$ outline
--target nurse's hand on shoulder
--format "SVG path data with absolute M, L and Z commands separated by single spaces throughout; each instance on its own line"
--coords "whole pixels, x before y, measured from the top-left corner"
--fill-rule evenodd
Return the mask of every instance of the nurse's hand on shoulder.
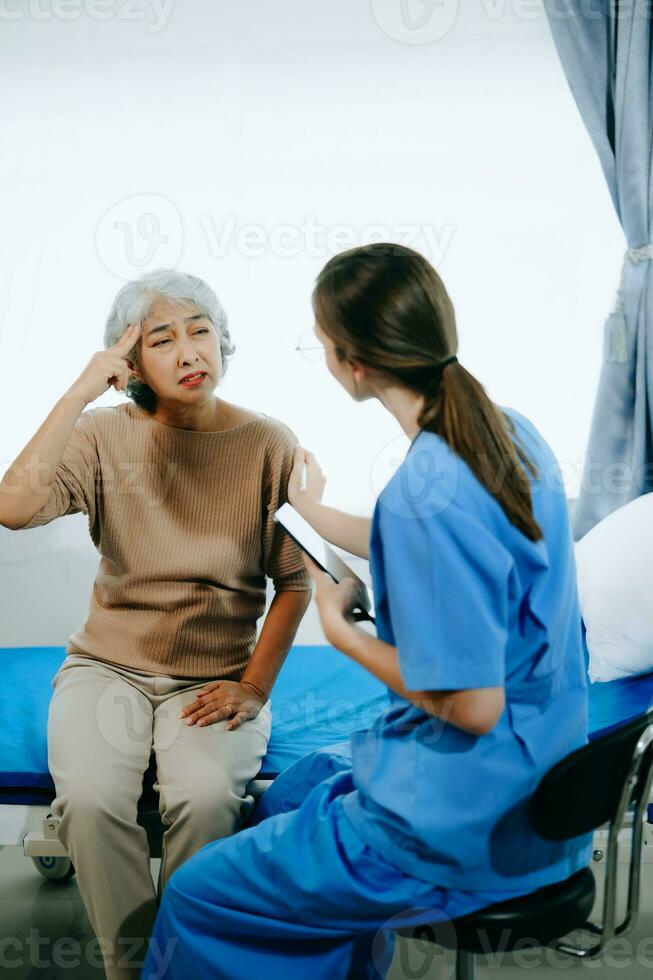
M 312 453 L 300 446 L 297 446 L 294 453 L 293 468 L 290 475 L 287 488 L 288 500 L 291 505 L 301 513 L 307 507 L 321 502 L 326 483 L 326 479 L 317 461 Z M 305 466 L 306 474 L 305 484 L 302 489 L 302 473 Z
M 249 719 L 257 717 L 266 700 L 259 690 L 246 682 L 216 681 L 205 685 L 198 694 L 196 700 L 187 706 L 179 713 L 178 717 L 185 719 L 187 725 L 197 724 L 200 728 L 221 721 L 226 721 L 225 729 L 233 730 Z
M 342 650 L 346 648 L 356 621 L 353 612 L 359 601 L 358 589 L 353 579 L 347 577 L 337 583 L 303 552 L 303 561 L 316 587 L 315 598 L 319 613 L 322 627 L 326 638 L 331 645 Z

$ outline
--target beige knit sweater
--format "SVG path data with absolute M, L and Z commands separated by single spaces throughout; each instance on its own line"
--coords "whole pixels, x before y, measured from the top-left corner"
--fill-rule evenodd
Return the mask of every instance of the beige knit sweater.
M 265 415 L 225 431 L 207 432 L 175 428 L 158 422 L 131 402 L 120 406 L 85 410 L 77 422 L 56 473 L 55 482 L 47 502 L 25 529 L 42 525 L 60 516 L 81 511 L 88 514 L 90 535 L 101 556 L 86 622 L 71 635 L 66 652 L 94 657 L 149 674 L 240 679 L 255 644 L 257 620 L 264 612 L 266 576 L 273 579 L 275 590 L 309 590 L 310 582 L 297 547 L 273 519 L 274 512 L 284 502 L 296 439 L 289 427 Z

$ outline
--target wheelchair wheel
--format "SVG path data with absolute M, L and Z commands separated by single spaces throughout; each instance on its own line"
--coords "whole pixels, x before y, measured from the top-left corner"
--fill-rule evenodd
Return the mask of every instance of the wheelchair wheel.
M 66 857 L 41 856 L 32 858 L 36 868 L 41 875 L 48 880 L 63 881 L 67 880 L 75 874 L 75 869 L 70 859 Z

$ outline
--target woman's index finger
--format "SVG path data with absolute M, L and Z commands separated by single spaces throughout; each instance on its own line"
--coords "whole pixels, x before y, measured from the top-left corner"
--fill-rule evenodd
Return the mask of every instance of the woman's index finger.
M 122 351 L 123 350 L 127 352 L 133 348 L 140 336 L 140 325 L 136 324 L 130 324 L 126 329 L 118 341 L 114 345 L 114 350 Z

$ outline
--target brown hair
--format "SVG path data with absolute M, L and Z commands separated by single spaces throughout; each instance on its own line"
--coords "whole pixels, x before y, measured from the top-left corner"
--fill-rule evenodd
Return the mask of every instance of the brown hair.
M 522 448 L 513 442 L 514 424 L 490 399 L 481 383 L 456 361 L 442 368 L 439 364 L 457 353 L 458 341 L 453 304 L 437 272 L 421 255 L 401 245 L 378 243 L 348 250 L 331 259 L 319 274 L 313 294 L 313 307 L 318 324 L 334 343 L 339 360 L 354 360 L 423 395 L 425 401 L 417 423 L 420 428 L 437 434 L 465 461 L 482 485 L 496 498 L 510 522 L 534 542 L 542 538 L 542 532 L 534 517 L 528 473 L 536 478 L 538 472 Z

